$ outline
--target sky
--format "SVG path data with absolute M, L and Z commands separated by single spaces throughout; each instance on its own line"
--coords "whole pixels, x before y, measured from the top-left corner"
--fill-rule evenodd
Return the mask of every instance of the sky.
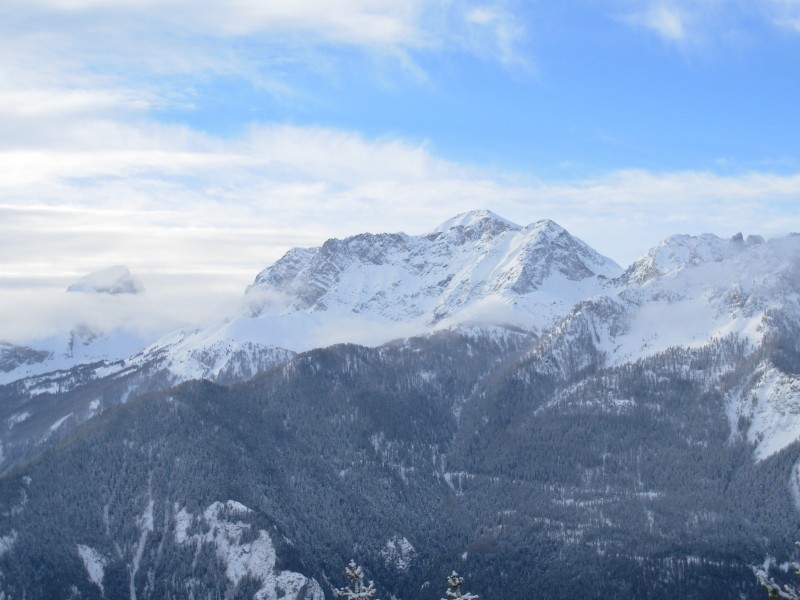
M 170 319 L 197 320 L 240 295 L 256 274 L 289 249 L 367 231 L 423 234 L 455 214 L 484 207 L 522 225 L 549 217 L 624 267 L 668 235 L 679 233 L 758 234 L 771 238 L 800 230 L 800 0 L 293 0 L 4 0 L 0 5 L 0 312 L 0 340 L 18 341 L 61 328 L 75 307 L 64 300 L 64 288 L 84 274 L 124 263 L 146 286 L 151 309 Z

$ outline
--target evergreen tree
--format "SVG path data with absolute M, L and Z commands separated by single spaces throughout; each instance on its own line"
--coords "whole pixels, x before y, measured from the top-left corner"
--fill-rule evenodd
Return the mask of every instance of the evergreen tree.
M 770 598 L 781 598 L 785 600 L 800 600 L 800 591 L 797 586 L 784 585 L 783 588 L 775 582 L 773 578 L 768 578 L 766 571 L 760 569 L 755 573 L 760 583 L 766 590 Z M 796 575 L 800 580 L 800 564 L 794 561 L 791 566 Z M 800 548 L 800 542 L 795 544 Z
M 448 582 L 449 588 L 446 593 L 447 598 L 440 599 L 442 600 L 479 600 L 479 596 L 469 593 L 461 593 L 461 587 L 463 584 L 463 578 L 458 575 L 456 571 L 453 571 L 447 580 Z
M 363 569 L 351 559 L 345 571 L 347 577 L 352 587 L 348 586 L 340 589 L 334 589 L 335 595 L 346 598 L 348 600 L 374 600 L 376 592 L 373 581 L 369 581 L 368 585 L 364 585 L 364 576 Z

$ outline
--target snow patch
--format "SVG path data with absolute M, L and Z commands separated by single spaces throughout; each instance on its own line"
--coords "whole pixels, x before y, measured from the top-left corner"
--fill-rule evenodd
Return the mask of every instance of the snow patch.
M 90 580 L 99 587 L 102 593 L 104 593 L 103 585 L 104 571 L 107 564 L 107 559 L 91 547 L 79 543 L 77 546 L 78 553 L 82 560 Z
M 10 428 L 12 428 L 22 422 L 31 417 L 31 413 L 27 411 L 16 413 L 7 418 L 6 422 Z
M 65 421 L 71 417 L 73 413 L 71 412 L 61 418 L 51 425 L 49 429 L 51 433 L 56 431 Z
M 380 553 L 385 565 L 401 572 L 406 572 L 410 567 L 412 561 L 416 555 L 416 551 L 412 544 L 404 537 L 399 536 L 395 536 L 387 541 Z
M 316 581 L 298 573 L 287 571 L 275 572 L 276 552 L 268 531 L 258 530 L 256 539 L 252 539 L 252 525 L 239 519 L 252 513 L 251 509 L 233 499 L 226 502 L 214 502 L 198 518 L 176 504 L 173 508 L 176 522 L 175 541 L 182 545 L 194 544 L 199 551 L 202 545 L 210 544 L 215 547 L 217 556 L 226 566 L 226 577 L 236 587 L 244 577 L 248 576 L 260 582 L 263 587 L 253 596 L 258 600 L 295 600 L 303 590 L 313 600 L 324 600 L 324 593 Z M 188 531 L 196 521 L 203 532 L 189 535 Z M 246 533 L 251 542 L 241 542 Z
M 10 534 L 4 536 L 0 536 L 0 556 L 2 556 L 9 552 L 13 547 L 17 539 L 17 532 L 13 529 Z
M 154 517 L 153 513 L 154 505 L 154 501 L 152 495 L 151 480 L 148 483 L 148 504 L 143 514 L 137 518 L 137 524 L 140 530 L 140 536 L 136 548 L 130 572 L 129 590 L 131 600 L 136 600 L 135 578 L 139 568 L 143 556 L 148 535 L 154 530 Z
M 789 482 L 790 490 L 796 507 L 800 512 L 800 460 L 793 467 Z
M 751 420 L 747 433 L 747 440 L 756 446 L 754 453 L 756 460 L 760 461 L 778 452 L 800 438 L 800 378 L 782 372 L 766 363 L 757 368 L 757 379 L 751 387 L 740 390 L 730 398 L 727 411 L 732 431 L 735 432 L 740 416 Z

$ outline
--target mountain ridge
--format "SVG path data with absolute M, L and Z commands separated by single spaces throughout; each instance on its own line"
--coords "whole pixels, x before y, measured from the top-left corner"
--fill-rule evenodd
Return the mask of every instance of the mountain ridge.
M 328 241 L 316 248 L 294 248 L 257 275 L 236 310 L 205 326 L 177 331 L 137 351 L 102 354 L 103 345 L 115 343 L 89 331 L 82 337 L 71 332 L 70 355 L 64 357 L 42 348 L 5 345 L 2 349 L 2 377 L 18 408 L 5 416 L 12 421 L 36 409 L 35 398 L 55 390 L 66 391 L 89 380 L 117 379 L 104 406 L 124 401 L 149 380 L 163 388 L 198 377 L 230 384 L 287 362 L 297 352 L 344 342 L 376 346 L 397 339 L 440 331 L 486 327 L 558 338 L 593 339 L 591 364 L 622 365 L 678 347 L 701 347 L 733 334 L 755 349 L 772 331 L 770 313 L 799 317 L 800 235 L 766 241 L 754 236 L 723 239 L 710 234 L 670 236 L 624 270 L 547 218 L 522 227 L 483 209 L 455 215 L 426 234 L 362 234 Z M 792 378 L 770 377 L 785 401 L 770 404 L 766 385 L 743 385 L 740 397 L 730 399 L 729 414 L 760 415 L 748 436 L 753 440 L 772 432 L 781 432 L 779 448 L 800 436 L 800 426 L 788 416 L 800 403 Z M 43 423 L 37 439 L 50 440 L 49 428 L 57 423 L 63 431 L 98 411 L 89 407 L 97 398 L 86 396 L 82 404 L 67 404 Z M 764 398 L 754 413 L 743 399 L 753 388 Z M 6 445 L 25 443 L 11 428 L 0 439 Z M 758 371 L 767 375 L 772 367 L 765 362 Z M 573 356 L 576 365 L 588 357 Z

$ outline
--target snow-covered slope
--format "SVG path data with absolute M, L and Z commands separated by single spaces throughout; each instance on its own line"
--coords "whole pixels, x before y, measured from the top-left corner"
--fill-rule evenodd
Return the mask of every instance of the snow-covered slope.
M 617 321 L 617 331 L 606 336 L 602 343 L 610 364 L 620 364 L 659 352 L 673 346 L 694 347 L 706 344 L 711 340 L 733 334 L 757 344 L 768 331 L 763 322 L 765 314 L 777 310 L 800 316 L 800 236 L 793 235 L 765 242 L 758 236 L 749 236 L 745 242 L 740 234 L 727 240 L 706 233 L 699 236 L 672 236 L 633 263 L 614 283 L 617 288 L 616 299 L 621 302 L 627 315 L 621 324 Z
M 683 235 L 670 237 L 636 261 L 614 283 L 615 291 L 603 300 L 596 298 L 580 305 L 549 334 L 560 339 L 568 332 L 576 331 L 591 339 L 605 366 L 623 365 L 675 348 L 702 348 L 724 339 L 739 339 L 749 350 L 753 365 L 744 369 L 734 361 L 728 364 L 727 371 L 742 370 L 741 383 L 727 395 L 729 424 L 733 435 L 738 435 L 740 418 L 747 421 L 746 437 L 755 447 L 755 458 L 762 459 L 784 448 L 800 438 L 800 396 L 797 373 L 776 367 L 771 356 L 777 338 L 796 338 L 786 324 L 800 324 L 800 236 L 794 235 L 766 241 L 758 236 L 723 238 L 705 234 L 698 236 Z M 705 373 L 709 386 L 715 385 L 722 373 Z
M 32 377 L 59 370 L 67 370 L 75 366 L 103 361 L 117 361 L 136 354 L 163 335 L 167 330 L 140 322 L 140 315 L 149 313 L 148 301 L 142 283 L 124 266 L 115 266 L 85 276 L 67 287 L 63 300 L 63 329 L 15 345 L 7 344 L 0 345 L 0 385 L 26 377 Z
M 135 329 L 128 328 L 122 325 L 107 331 L 93 329 L 83 324 L 76 324 L 71 330 L 36 340 L 25 346 L 6 344 L 0 345 L 0 386 L 24 378 L 37 376 L 59 370 L 67 370 L 78 365 L 100 362 L 109 362 L 123 359 L 135 354 L 152 342 L 152 338 Z
M 551 221 L 543 220 L 522 228 L 485 210 L 458 215 L 424 236 L 410 236 L 403 234 L 364 234 L 341 240 L 330 240 L 318 248 L 293 250 L 259 274 L 247 293 L 248 306 L 247 329 L 257 328 L 274 337 L 274 344 L 300 350 L 341 341 L 380 343 L 399 337 L 471 322 L 512 325 L 536 332 L 550 327 L 578 301 L 601 292 L 606 281 L 621 274 L 620 268 Z
M 317 248 L 295 248 L 258 274 L 237 308 L 204 327 L 179 330 L 153 343 L 120 327 L 101 332 L 81 326 L 31 346 L 0 345 L 0 384 L 30 377 L 23 390 L 51 389 L 46 373 L 96 361 L 98 378 L 139 369 L 144 375 L 156 373 L 165 385 L 200 377 L 220 382 L 242 381 L 290 359 L 293 353 L 343 342 L 371 345 L 448 328 L 493 327 L 521 330 L 542 339 L 535 352 L 559 355 L 547 368 L 580 370 L 591 367 L 620 365 L 658 354 L 672 347 L 699 348 L 724 338 L 737 338 L 755 353 L 776 330 L 775 322 L 800 322 L 800 235 L 765 241 L 759 236 L 720 238 L 711 234 L 671 236 L 624 270 L 548 219 L 522 227 L 485 210 L 458 215 L 424 235 L 364 234 L 329 240 Z M 780 430 L 778 449 L 800 437 L 800 426 L 790 416 L 799 406 L 792 373 L 777 374 L 766 356 L 751 376 L 730 399 L 729 414 L 749 417 L 753 428 L 748 435 L 756 444 Z M 123 266 L 95 273 L 71 286 L 111 302 L 133 301 L 142 287 Z M 772 399 L 780 388 L 780 416 Z M 746 403 L 759 398 L 756 409 Z
M 288 361 L 295 353 L 284 348 L 262 343 L 254 339 L 258 336 L 237 335 L 224 327 L 201 329 L 188 332 L 180 331 L 159 341 L 126 361 L 128 367 L 145 367 L 151 371 L 161 371 L 173 384 L 196 379 L 205 379 L 223 384 L 246 381 L 263 371 Z

